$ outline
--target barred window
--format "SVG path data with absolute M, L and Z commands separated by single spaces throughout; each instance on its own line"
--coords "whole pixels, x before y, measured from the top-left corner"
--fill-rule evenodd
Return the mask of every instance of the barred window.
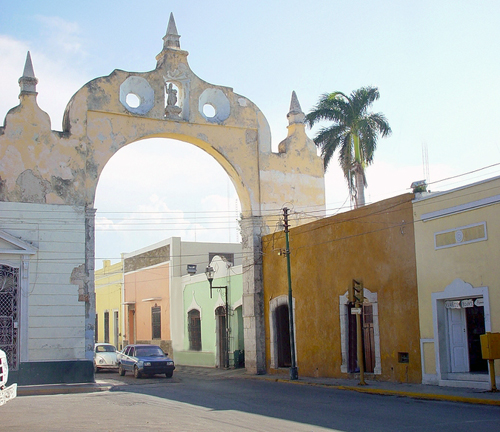
M 152 339 L 161 339 L 161 307 L 152 307 Z
M 201 326 L 200 311 L 192 309 L 188 313 L 188 322 L 189 344 L 189 350 L 201 351 L 202 347 L 201 342 Z
M 0 265 L 0 348 L 6 353 L 8 366 L 13 370 L 17 370 L 18 366 L 18 326 L 17 328 L 18 316 L 19 286 L 19 269 L 5 265 Z

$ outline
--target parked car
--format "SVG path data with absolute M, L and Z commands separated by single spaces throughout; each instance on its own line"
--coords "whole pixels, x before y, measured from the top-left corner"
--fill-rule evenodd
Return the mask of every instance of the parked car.
M 118 366 L 120 375 L 124 376 L 127 371 L 132 372 L 136 378 L 146 375 L 165 374 L 167 378 L 172 378 L 175 367 L 173 360 L 156 345 L 140 344 L 133 344 L 125 347 L 118 355 Z
M 8 366 L 6 354 L 3 350 L 0 349 L 0 406 L 5 404 L 8 401 L 14 399 L 17 395 L 17 382 L 7 387 L 6 385 L 8 380 Z
M 117 354 L 116 348 L 111 344 L 107 343 L 96 343 L 94 347 L 94 369 L 96 373 L 100 370 L 118 369 L 118 365 Z

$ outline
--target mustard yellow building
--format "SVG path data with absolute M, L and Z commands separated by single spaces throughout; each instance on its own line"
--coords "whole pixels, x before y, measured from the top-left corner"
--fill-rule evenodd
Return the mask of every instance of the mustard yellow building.
M 412 209 L 413 194 L 405 194 L 351 211 L 300 226 L 291 228 L 289 235 L 296 357 L 299 376 L 354 378 L 359 371 L 357 355 L 357 326 L 353 308 L 348 299 L 348 291 L 354 279 L 364 284 L 361 315 L 364 362 L 367 379 L 400 382 L 421 382 L 421 360 L 419 343 L 418 310 L 415 250 Z M 268 374 L 288 374 L 291 361 L 288 290 L 285 234 L 281 231 L 263 238 L 264 311 L 266 327 L 266 363 Z
M 123 318 L 122 311 L 123 261 L 113 264 L 108 260 L 103 260 L 103 268 L 95 271 L 96 312 L 96 329 L 95 338 L 96 342 L 105 342 L 113 344 L 118 349 L 123 348 L 122 325 Z
M 446 192 L 418 195 L 414 202 L 414 213 L 422 359 L 423 382 L 429 384 L 482 388 L 489 389 L 488 362 L 481 357 L 480 335 L 487 331 L 500 333 L 500 176 Z M 500 362 L 496 360 L 496 370 L 500 370 Z

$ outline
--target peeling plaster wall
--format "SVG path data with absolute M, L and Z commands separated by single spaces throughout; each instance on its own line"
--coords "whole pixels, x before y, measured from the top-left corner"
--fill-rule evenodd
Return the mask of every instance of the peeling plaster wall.
M 92 80 L 76 92 L 66 107 L 62 132 L 52 131 L 49 116 L 37 105 L 34 78 L 26 78 L 31 84 L 20 93 L 20 105 L 10 110 L 0 131 L 0 199 L 4 202 L 19 202 L 37 204 L 65 205 L 70 213 L 75 208 L 87 208 L 87 216 L 81 225 L 75 225 L 74 232 L 85 232 L 85 265 L 74 273 L 72 268 L 63 276 L 80 285 L 80 299 L 86 300 L 87 320 L 83 324 L 87 349 L 87 360 L 91 357 L 90 344 L 93 323 L 90 317 L 94 309 L 93 266 L 94 253 L 93 204 L 99 176 L 112 156 L 127 144 L 147 138 L 170 138 L 192 143 L 214 157 L 227 172 L 238 194 L 242 208 L 242 228 L 244 263 L 251 270 L 244 273 L 243 306 L 244 315 L 246 364 L 248 369 L 259 373 L 265 371 L 261 260 L 261 236 L 269 232 L 279 209 L 286 203 L 295 208 L 314 209 L 319 217 L 325 208 L 323 168 L 313 143 L 305 133 L 305 126 L 293 116 L 285 139 L 278 154 L 272 153 L 270 128 L 262 112 L 248 99 L 235 93 L 232 88 L 209 84 L 195 75 L 188 65 L 186 51 L 165 46 L 157 58 L 157 67 L 153 71 L 138 73 L 115 70 L 110 75 Z M 171 82 L 178 90 L 176 106 L 166 105 L 165 89 Z M 135 94 L 141 102 L 138 107 L 130 107 L 126 101 L 129 93 Z M 202 110 L 205 104 L 213 106 L 217 114 L 208 118 Z M 308 215 L 297 219 L 296 225 L 312 220 Z
M 186 51 L 167 49 L 159 55 L 157 69 L 142 74 L 116 70 L 108 76 L 94 79 L 81 88 L 68 103 L 63 122 L 64 132 L 52 131 L 49 117 L 36 103 L 36 93 L 23 92 L 20 96 L 20 105 L 10 110 L 0 131 L 0 193 L 3 200 L 8 201 L 92 206 L 99 176 L 108 161 L 123 146 L 145 138 L 160 137 L 176 139 L 194 144 L 214 157 L 223 167 L 231 178 L 241 200 L 243 213 L 262 216 L 261 211 L 286 202 L 302 205 L 324 206 L 324 187 L 322 163 L 312 142 L 305 133 L 303 124 L 292 124 L 278 154 L 271 152 L 271 138 L 269 125 L 259 109 L 248 99 L 233 92 L 232 88 L 212 85 L 197 77 L 188 67 Z M 146 107 L 144 115 L 132 112 L 121 96 L 121 87 L 131 78 L 144 80 L 154 93 L 151 104 Z M 181 90 L 182 113 L 176 121 L 166 120 L 165 115 L 165 81 L 175 83 Z M 227 119 L 207 118 L 200 109 L 200 100 L 217 105 L 222 94 L 227 102 L 222 108 L 227 111 Z M 211 101 L 210 93 L 220 96 Z
M 59 360 L 85 360 L 85 341 L 82 337 L 86 315 L 85 302 L 79 301 L 79 297 L 84 287 L 85 270 L 81 271 L 85 262 L 85 234 L 83 229 L 85 216 L 84 208 L 55 205 L 0 202 L 0 226 L 3 231 L 38 248 L 38 252 L 30 258 L 29 288 L 27 304 L 27 310 L 21 310 L 21 314 L 27 314 L 28 336 L 28 358 L 21 357 L 21 362 L 28 362 Z

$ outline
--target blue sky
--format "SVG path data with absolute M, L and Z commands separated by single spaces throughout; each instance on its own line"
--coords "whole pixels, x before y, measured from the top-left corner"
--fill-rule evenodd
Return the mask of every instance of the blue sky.
M 228 86 L 256 103 L 270 122 L 274 149 L 285 136 L 291 92 L 295 89 L 304 112 L 308 113 L 322 93 L 336 91 L 347 93 L 363 86 L 377 86 L 381 96 L 372 109 L 385 114 L 394 132 L 390 138 L 380 140 L 373 164 L 367 171 L 367 201 L 372 202 L 409 191 L 410 182 L 424 178 L 422 147 L 427 146 L 431 190 L 444 190 L 500 174 L 500 165 L 464 176 L 460 175 L 500 162 L 500 139 L 497 130 L 500 94 L 500 1 L 435 0 L 431 1 L 270 1 L 239 2 L 231 1 L 180 1 L 106 2 L 29 1 L 11 2 L 0 0 L 0 119 L 18 103 L 18 82 L 29 49 L 37 78 L 38 104 L 51 116 L 53 129 L 60 130 L 63 111 L 71 96 L 90 79 L 110 74 L 114 69 L 144 72 L 155 68 L 155 56 L 160 52 L 170 12 L 174 13 L 182 49 L 189 51 L 189 66 L 199 77 L 214 84 Z M 203 152 L 185 143 L 151 140 L 133 144 L 114 156 L 101 177 L 96 202 L 99 224 L 96 257 L 116 260 L 121 254 L 174 235 L 190 241 L 237 241 L 236 223 L 237 197 L 223 170 Z M 347 188 L 335 159 L 326 175 L 327 208 L 331 214 L 347 203 Z M 148 221 L 152 211 L 160 211 L 164 220 Z M 132 171 L 141 172 L 136 178 L 126 174 Z

